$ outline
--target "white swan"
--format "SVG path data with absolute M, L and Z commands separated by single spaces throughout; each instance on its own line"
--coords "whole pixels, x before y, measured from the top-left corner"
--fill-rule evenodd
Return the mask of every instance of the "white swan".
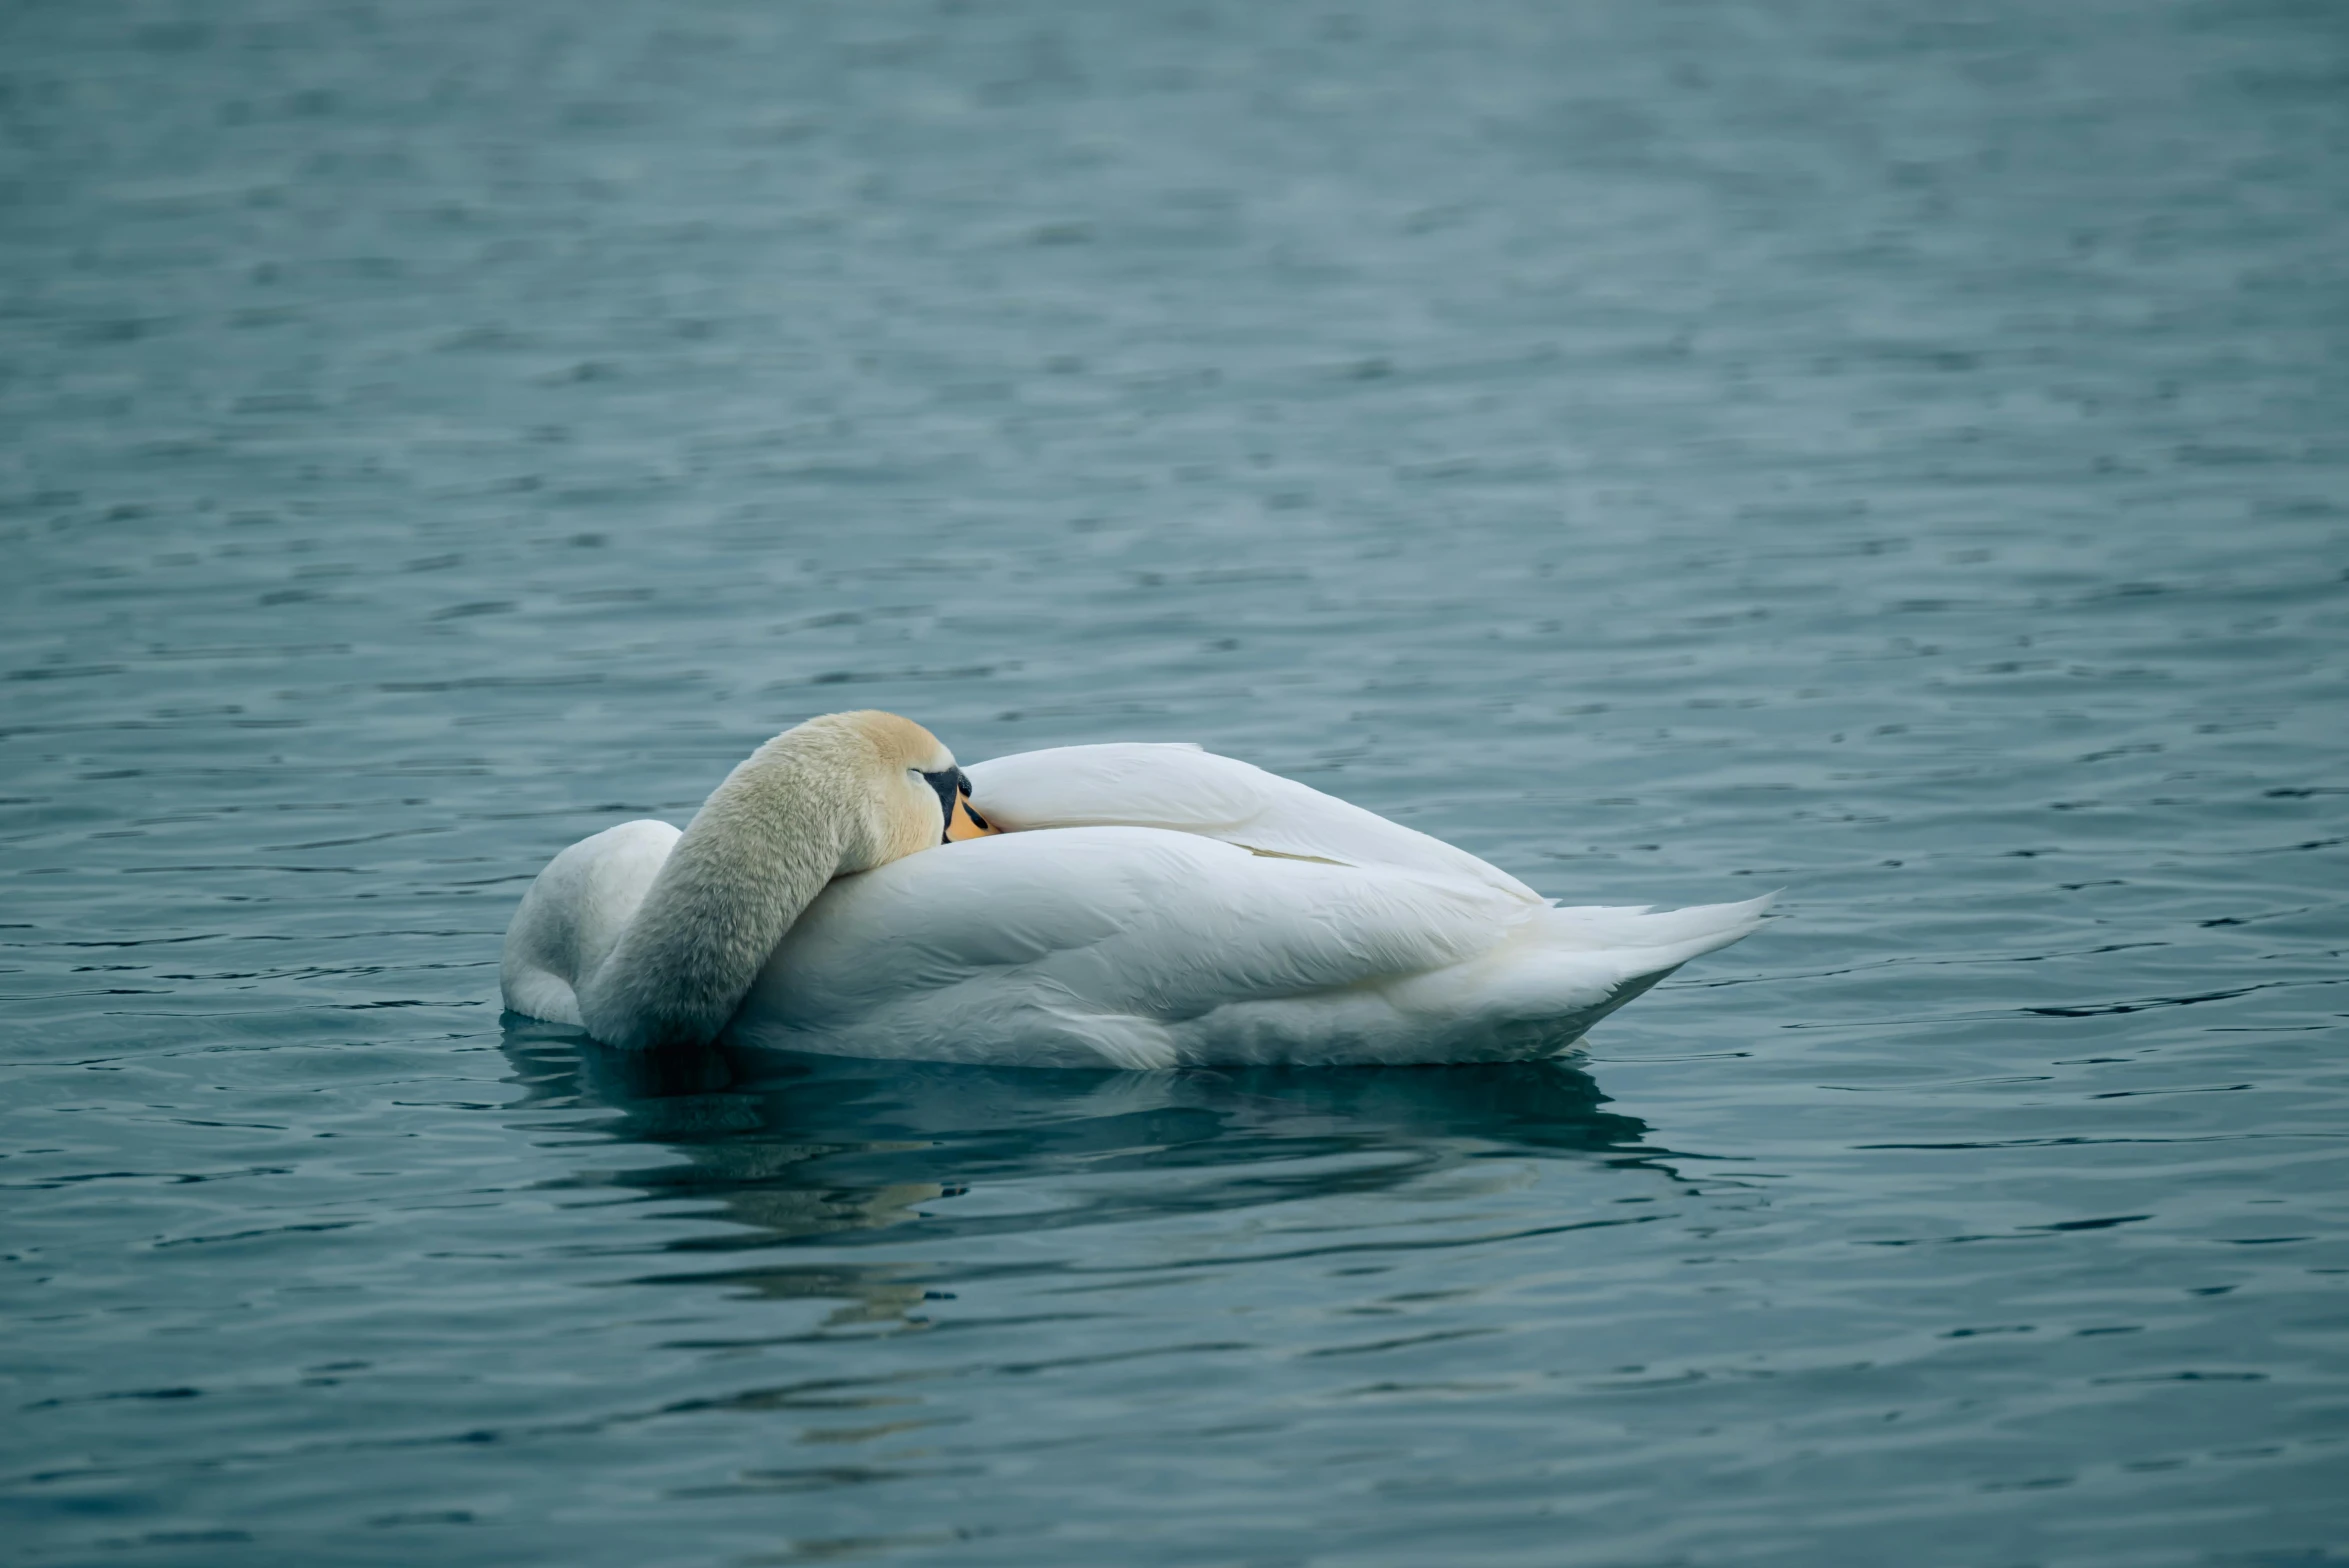
M 626 822 L 562 851 L 531 886 L 508 931 L 501 973 L 506 1007 L 636 1049 L 699 1045 L 719 1038 L 821 1053 L 1014 1065 L 1143 1069 L 1191 1064 L 1460 1062 L 1550 1055 L 1681 964 L 1753 931 L 1769 898 L 1655 914 L 1640 908 L 1560 908 L 1476 857 L 1317 791 L 1191 746 L 1144 744 L 1077 746 L 997 758 L 963 772 L 929 732 L 898 716 L 867 711 L 815 718 L 771 740 L 729 774 L 683 833 L 659 821 Z

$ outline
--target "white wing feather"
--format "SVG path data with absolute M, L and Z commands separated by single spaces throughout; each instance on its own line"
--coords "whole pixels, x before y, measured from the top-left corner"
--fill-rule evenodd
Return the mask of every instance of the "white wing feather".
M 1471 854 L 1361 808 L 1246 763 L 1186 745 L 1115 743 L 1048 749 L 994 759 L 968 767 L 974 807 L 1008 829 L 1113 825 L 1152 827 L 1198 835 L 1275 853 L 1324 857 L 1359 866 L 1382 866 L 1476 881 L 1530 904 L 1543 902 L 1530 887 Z
M 785 937 L 736 1021 L 738 1038 L 848 1054 L 1088 1065 L 1159 1066 L 1197 1059 L 1217 1013 L 1238 1004 L 1323 995 L 1448 967 L 1484 954 L 1541 908 L 1476 883 L 1261 855 L 1204 837 L 1149 828 L 1110 826 L 1025 831 L 941 847 L 832 884 Z

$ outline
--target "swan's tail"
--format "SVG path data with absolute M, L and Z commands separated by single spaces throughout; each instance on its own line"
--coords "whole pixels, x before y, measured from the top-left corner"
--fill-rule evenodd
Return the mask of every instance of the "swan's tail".
M 1399 1006 L 1427 1017 L 1475 1018 L 1480 1028 L 1505 1030 L 1538 1025 L 1546 1037 L 1565 1044 L 1690 960 L 1735 942 L 1757 928 L 1774 894 L 1738 903 L 1696 907 L 1658 913 L 1639 907 L 1542 908 L 1513 938 L 1482 958 L 1414 978 L 1389 989 L 1390 998 Z
M 1627 963 L 1637 965 L 1626 976 L 1667 970 L 1740 940 L 1758 928 L 1777 895 L 1773 892 L 1746 901 L 1654 912 L 1644 907 L 1553 907 L 1539 917 L 1540 942 L 1546 948 L 1567 952 L 1620 954 Z

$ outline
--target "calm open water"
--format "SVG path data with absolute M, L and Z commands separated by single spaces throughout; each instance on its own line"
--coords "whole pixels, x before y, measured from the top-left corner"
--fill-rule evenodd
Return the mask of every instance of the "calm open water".
M 0 1529 L 32 1564 L 1846 1565 L 2304 1565 L 2349 1560 L 2349 722 L 2349 18 L 2333 3 L 1982 3 L 930 4 L 14 0 L 0 18 L 0 1182 Z M 1361 1073 L 1084 1075 L 743 1059 L 723 1092 L 666 1096 L 560 1030 L 499 1018 L 495 961 L 510 906 L 554 849 L 629 814 L 683 817 L 756 741 L 810 713 L 854 705 L 913 714 L 968 758 L 1100 738 L 1197 739 L 1448 837 L 1574 902 L 1712 902 L 1783 886 L 1782 918 L 1607 1021 L 1575 1064 Z

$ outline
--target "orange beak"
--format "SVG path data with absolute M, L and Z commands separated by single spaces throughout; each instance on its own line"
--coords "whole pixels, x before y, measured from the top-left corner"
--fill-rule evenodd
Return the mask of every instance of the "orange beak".
M 949 843 L 998 834 L 1000 831 L 971 809 L 968 794 L 957 794 L 946 824 L 945 837 Z

